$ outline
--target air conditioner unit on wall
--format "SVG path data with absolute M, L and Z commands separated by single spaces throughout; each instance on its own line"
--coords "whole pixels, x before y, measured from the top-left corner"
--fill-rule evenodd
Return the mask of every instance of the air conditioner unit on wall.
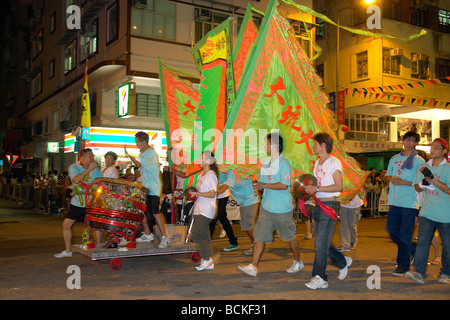
M 397 48 L 391 48 L 389 52 L 390 56 L 399 56 L 403 55 L 403 49 Z
M 199 8 L 195 8 L 194 15 L 195 20 L 205 21 L 210 19 L 211 17 L 211 11 L 206 9 Z
M 133 6 L 137 8 L 141 8 L 142 9 L 147 7 L 147 0 L 134 0 L 133 5 Z
M 414 53 L 412 56 L 412 60 L 415 61 L 426 61 L 427 59 L 427 55 L 422 53 Z

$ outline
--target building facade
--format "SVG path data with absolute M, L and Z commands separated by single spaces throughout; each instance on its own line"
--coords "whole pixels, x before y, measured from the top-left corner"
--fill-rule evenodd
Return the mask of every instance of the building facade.
M 370 5 L 362 1 L 351 0 L 341 1 L 316 0 L 313 5 L 316 11 L 325 15 L 342 26 L 394 37 L 368 36 L 359 35 L 341 29 L 338 34 L 337 27 L 316 19 L 316 42 L 324 50 L 316 62 L 316 68 L 324 82 L 323 88 L 335 103 L 338 120 L 341 124 L 340 137 L 350 152 L 365 168 L 376 167 L 377 171 L 387 167 L 387 162 L 392 155 L 402 148 L 401 137 L 407 130 L 417 130 L 421 135 L 420 145 L 426 146 L 435 138 L 440 136 L 449 139 L 450 99 L 449 81 L 450 71 L 450 1 L 406 0 L 375 0 Z M 423 29 L 427 31 L 426 35 L 407 41 L 401 39 L 419 33 Z
M 88 84 L 91 107 L 92 131 L 95 142 L 92 146 L 98 161 L 102 161 L 102 155 L 112 149 L 119 155 L 119 162 L 127 160 L 122 152 L 125 145 L 131 153 L 139 153 L 134 144 L 134 133 L 141 130 L 148 131 L 160 149 L 160 160 L 164 164 L 166 148 L 161 108 L 157 57 L 167 64 L 193 75 L 189 80 L 196 83 L 199 76 L 191 51 L 192 46 L 209 31 L 230 16 L 235 18 L 232 40 L 236 38 L 238 28 L 249 1 L 197 1 L 193 2 L 173 0 L 66 0 L 62 1 L 40 0 L 30 0 L 29 5 L 32 9 L 33 20 L 30 30 L 30 66 L 29 100 L 24 109 L 17 114 L 17 126 L 23 129 L 26 138 L 20 144 L 21 161 L 26 162 L 26 170 L 36 174 L 43 174 L 54 169 L 63 171 L 78 158 L 73 151 L 74 129 L 80 126 L 83 79 L 87 62 L 88 67 Z M 136 116 L 125 118 L 118 118 L 118 88 L 127 83 L 134 83 L 136 98 Z M 268 1 L 250 2 L 258 10 L 265 12 Z M 59 144 L 58 152 L 49 153 L 46 145 L 50 142 Z M 312 7 L 312 1 L 308 0 L 301 3 Z

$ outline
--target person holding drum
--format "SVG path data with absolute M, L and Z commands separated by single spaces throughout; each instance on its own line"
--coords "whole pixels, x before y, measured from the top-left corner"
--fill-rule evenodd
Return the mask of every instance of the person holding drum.
M 153 240 L 154 236 L 150 231 L 148 221 L 151 214 L 155 219 L 156 223 L 163 236 L 162 235 L 158 248 L 165 248 L 169 246 L 169 242 L 165 225 L 166 221 L 164 216 L 160 211 L 160 197 L 162 187 L 159 166 L 159 161 L 157 153 L 149 144 L 149 135 L 143 131 L 136 133 L 135 138 L 136 146 L 139 148 L 140 152 L 139 160 L 129 154 L 125 147 L 125 153 L 140 171 L 141 175 L 141 184 L 148 188 L 150 190 L 147 196 L 147 209 L 143 219 L 143 225 L 145 234 L 139 239 L 136 239 L 137 242 L 149 242 Z
M 85 212 L 85 200 L 84 187 L 80 188 L 76 187 L 76 191 L 73 192 L 70 203 L 70 210 L 63 222 L 63 236 L 66 248 L 60 253 L 55 255 L 56 258 L 72 257 L 71 247 L 72 229 L 75 222 L 84 222 Z M 79 183 L 83 183 L 87 184 L 102 176 L 101 172 L 98 168 L 98 163 L 94 159 L 94 155 L 91 149 L 87 148 L 82 150 L 80 153 L 80 160 L 77 162 L 69 166 L 68 171 L 69 176 L 73 184 L 78 185 Z M 95 231 L 94 236 L 97 243 L 101 243 L 101 231 Z
M 330 155 L 333 147 L 333 138 L 327 133 L 319 133 L 313 136 L 314 141 L 313 150 L 314 154 L 319 156 L 315 163 L 313 172 L 317 180 L 317 186 L 311 185 L 306 186 L 305 191 L 309 194 L 315 194 L 316 198 L 329 209 L 333 209 L 337 215 L 339 211 L 339 206 L 338 197 L 343 188 L 343 174 L 341 162 L 335 157 Z M 348 268 L 352 263 L 351 257 L 346 257 L 331 244 L 336 224 L 336 216 L 327 214 L 324 210 L 321 205 L 316 205 L 314 209 L 313 218 L 315 225 L 315 238 L 314 247 L 316 253 L 313 266 L 312 279 L 305 285 L 311 289 L 328 288 L 328 282 L 326 273 L 327 260 L 329 256 L 332 263 L 340 269 L 338 277 L 339 280 L 344 280 L 348 272 Z
M 197 197 L 197 199 L 194 204 L 193 213 L 193 218 L 191 234 L 191 238 L 200 248 L 199 252 L 201 257 L 201 263 L 196 269 L 197 271 L 212 270 L 214 269 L 214 264 L 212 259 L 213 251 L 209 226 L 216 214 L 216 209 L 217 205 L 216 201 L 218 184 L 218 169 L 214 155 L 211 151 L 207 150 L 202 153 L 202 162 L 198 165 L 202 168 L 202 172 L 198 177 L 196 187 L 197 191 L 190 191 L 190 198 Z
M 256 224 L 253 234 L 254 238 L 254 244 L 252 260 L 251 264 L 244 266 L 238 266 L 238 269 L 250 276 L 257 276 L 257 267 L 265 248 L 265 244 L 273 242 L 273 234 L 276 229 L 280 238 L 289 244 L 294 256 L 293 264 L 286 271 L 290 273 L 300 272 L 304 267 L 303 263 L 300 259 L 300 252 L 299 245 L 296 238 L 297 227 L 293 219 L 293 209 L 292 198 L 290 190 L 291 180 L 291 167 L 288 160 L 281 155 L 283 148 L 283 138 L 277 133 L 270 133 L 267 137 L 266 151 L 270 158 L 263 161 L 261 165 L 261 172 L 259 182 L 256 183 L 255 189 L 263 193 L 259 215 Z

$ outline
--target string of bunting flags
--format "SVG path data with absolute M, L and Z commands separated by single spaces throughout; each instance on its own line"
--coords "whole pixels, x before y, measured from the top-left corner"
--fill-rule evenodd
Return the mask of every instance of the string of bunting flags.
M 448 108 L 450 105 L 450 101 L 442 101 L 430 98 L 424 98 L 410 97 L 394 92 L 410 88 L 424 88 L 426 84 L 429 87 L 442 83 L 450 84 L 450 76 L 440 78 L 402 84 L 384 86 L 360 88 L 349 88 L 345 89 L 346 95 L 352 93 L 352 97 L 358 94 L 360 98 L 362 94 L 365 99 L 368 95 L 369 98 L 382 99 L 387 98 L 389 101 L 403 103 L 419 105 L 431 107 L 443 107 Z

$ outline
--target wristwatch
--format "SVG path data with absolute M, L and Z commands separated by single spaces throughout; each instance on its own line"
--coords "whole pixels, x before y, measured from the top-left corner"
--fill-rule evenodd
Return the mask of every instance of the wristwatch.
M 320 190 L 320 187 L 317 185 L 316 193 L 317 192 L 321 191 Z
M 263 185 L 263 189 L 265 189 L 266 184 L 264 182 Z

